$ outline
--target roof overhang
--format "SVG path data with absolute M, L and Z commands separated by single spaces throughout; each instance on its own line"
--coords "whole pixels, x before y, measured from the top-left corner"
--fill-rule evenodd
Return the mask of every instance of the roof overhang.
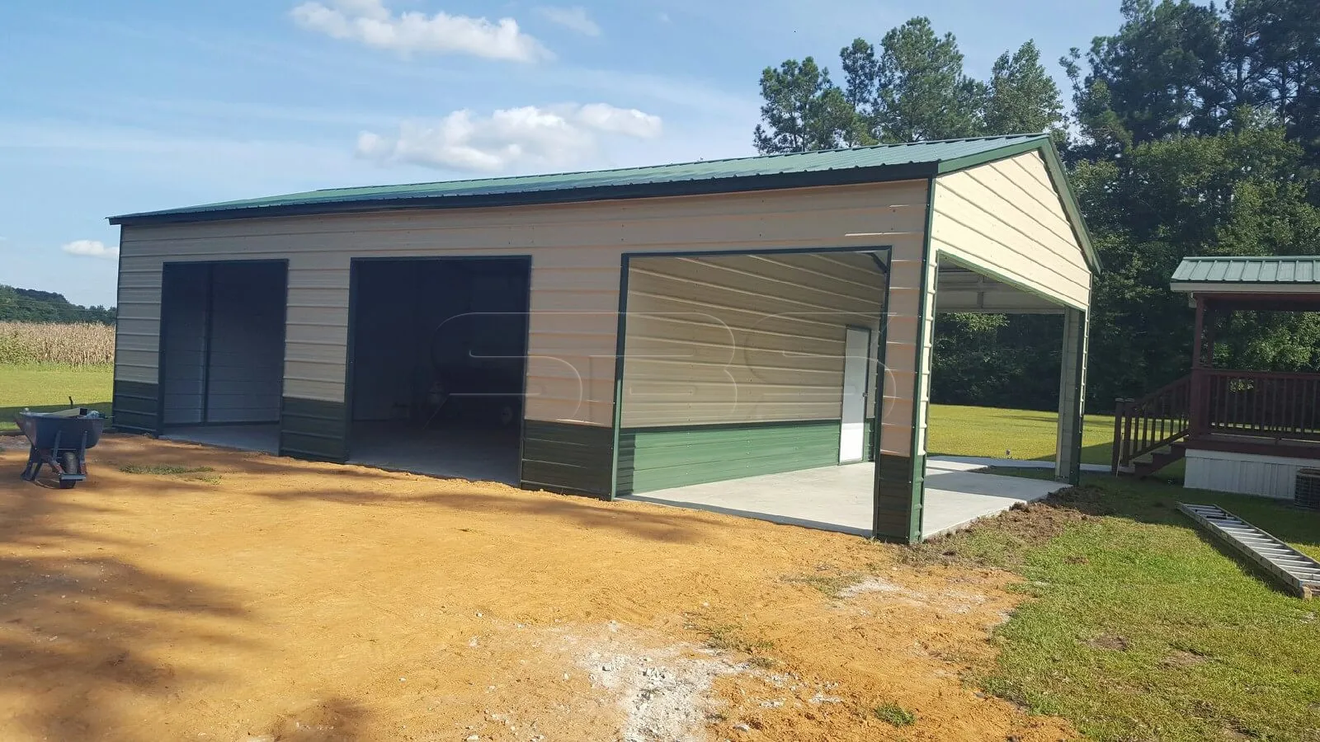
M 1240 297 L 1265 294 L 1274 295 L 1287 294 L 1320 296 L 1320 283 L 1307 284 L 1287 282 L 1270 283 L 1258 282 L 1227 284 L 1212 282 L 1183 282 L 1175 281 L 1170 284 L 1171 291 L 1203 295 L 1207 297 Z
M 895 165 L 677 181 L 630 185 L 585 187 L 487 194 L 368 199 L 227 209 L 166 211 L 121 215 L 108 218 L 111 225 L 171 224 L 276 217 L 369 213 L 408 210 L 428 210 L 458 208 L 481 208 L 578 203 L 649 198 L 709 195 L 831 186 L 854 185 L 928 179 L 938 175 L 937 162 L 924 162 Z
M 1202 301 L 1206 308 L 1219 310 L 1307 312 L 1320 311 L 1320 284 L 1261 283 L 1224 285 L 1212 283 L 1174 282 L 1171 286 L 1173 291 L 1187 294 L 1189 306 L 1194 307 Z

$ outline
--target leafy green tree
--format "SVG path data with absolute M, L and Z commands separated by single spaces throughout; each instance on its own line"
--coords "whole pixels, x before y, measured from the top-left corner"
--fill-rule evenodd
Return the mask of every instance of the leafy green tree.
M 1010 315 L 953 313 L 937 315 L 934 342 L 931 398 L 939 403 L 1024 409 L 1057 410 L 1063 323 L 1059 315 Z
M 787 60 L 777 68 L 766 67 L 762 74 L 760 88 L 764 103 L 761 108 L 763 124 L 758 124 L 754 133 L 754 144 L 759 152 L 765 154 L 831 149 L 850 145 L 855 142 L 856 116 L 841 90 L 831 82 L 827 68 L 818 67 L 812 56 L 801 61 Z
M 1076 135 L 1067 148 L 1074 186 L 1107 270 L 1097 276 L 1093 298 L 1091 401 L 1107 407 L 1115 396 L 1138 396 L 1185 374 L 1190 365 L 1192 314 L 1185 297 L 1168 291 L 1169 275 L 1185 255 L 1259 255 L 1312 253 L 1320 243 L 1320 184 L 1314 168 L 1320 158 L 1314 102 L 1320 58 L 1320 4 L 1306 0 L 1236 0 L 1221 8 L 1180 1 L 1125 0 L 1122 23 L 1115 35 L 1096 37 L 1086 58 L 1076 51 L 1062 62 L 1072 81 Z M 1241 312 L 1220 320 L 1215 362 L 1236 367 L 1288 370 L 1318 370 L 1316 315 Z
M 966 76 L 963 70 L 963 57 L 952 34 L 937 37 L 928 18 L 917 17 L 886 33 L 881 42 L 879 52 L 868 42 L 859 38 L 839 52 L 846 77 L 846 99 L 853 104 L 874 139 L 883 142 L 904 142 L 974 136 L 982 131 L 981 109 L 985 95 L 985 85 Z
M 1041 63 L 1038 48 L 1030 41 L 998 58 L 988 83 L 975 80 L 965 75 L 962 55 L 953 34 L 937 35 L 928 19 L 919 16 L 887 32 L 877 46 L 860 37 L 839 52 L 845 81 L 842 91 L 830 81 L 828 70 L 818 67 L 812 58 L 785 61 L 777 68 L 765 68 L 761 77 L 762 121 L 755 130 L 757 150 L 763 153 L 800 151 L 845 146 L 1059 130 L 1063 111 L 1059 90 Z
M 1157 5 L 1151 0 L 1122 0 L 1121 9 L 1124 20 L 1116 35 L 1095 37 L 1085 58 L 1088 70 L 1082 75 L 1082 57 L 1076 48 L 1062 63 L 1074 83 L 1077 121 L 1085 138 L 1093 140 L 1088 150 L 1094 156 L 1116 156 L 1124 148 L 1191 130 L 1205 132 L 1217 129 L 1213 122 L 1203 120 L 1200 102 L 1220 90 L 1216 83 L 1223 56 L 1220 32 L 1221 21 L 1215 8 L 1197 5 L 1188 0 L 1164 0 Z
M 1192 315 L 1185 296 L 1169 291 L 1169 279 L 1177 264 L 1188 255 L 1269 255 L 1313 252 L 1320 243 L 1320 208 L 1309 199 L 1311 180 L 1305 173 L 1303 147 L 1288 140 L 1282 127 L 1238 112 L 1239 130 L 1217 135 L 1183 135 L 1136 145 L 1120 159 L 1079 163 L 1072 179 L 1107 270 L 1097 275 L 1093 303 L 1091 384 L 1094 401 L 1140 395 L 1187 373 L 1190 364 Z M 1225 360 L 1262 368 L 1301 369 L 1300 359 L 1313 357 L 1316 338 L 1311 330 L 1313 320 L 1304 315 L 1281 315 L 1265 321 L 1244 313 L 1219 335 Z
M 98 306 L 87 307 L 71 304 L 62 294 L 0 285 L 0 321 L 34 322 L 41 323 L 64 323 L 85 322 L 113 324 L 116 316 L 115 309 Z
M 1241 88 L 1251 94 L 1242 101 L 1260 105 L 1274 113 L 1287 129 L 1289 138 L 1300 143 L 1307 152 L 1309 163 L 1320 161 L 1320 4 L 1312 0 L 1239 0 L 1229 6 L 1230 39 L 1241 62 Z
M 1033 41 L 1028 41 L 1012 54 L 1006 52 L 998 58 L 993 67 L 984 104 L 983 120 L 985 134 L 1035 133 L 1060 130 L 1065 117 L 1059 88 L 1041 63 L 1039 50 Z

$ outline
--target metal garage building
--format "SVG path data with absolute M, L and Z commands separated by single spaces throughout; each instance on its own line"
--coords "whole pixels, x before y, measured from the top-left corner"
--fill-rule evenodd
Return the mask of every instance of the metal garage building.
M 636 495 L 711 482 L 866 462 L 872 534 L 912 542 L 922 537 L 926 414 L 935 312 L 1060 312 L 1065 326 L 1057 476 L 1066 481 L 1078 477 L 1087 323 L 1094 255 L 1053 145 L 1046 136 L 1013 136 L 887 146 L 594 172 L 331 190 L 113 217 L 122 228 L 114 412 L 120 430 L 186 437 L 303 458 L 361 463 L 605 497 Z

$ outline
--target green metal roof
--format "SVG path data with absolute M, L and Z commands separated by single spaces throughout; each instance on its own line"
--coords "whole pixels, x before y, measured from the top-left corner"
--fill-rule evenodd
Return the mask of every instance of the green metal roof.
M 111 224 L 135 224 L 421 208 L 468 207 L 573 202 L 613 199 L 732 192 L 926 178 L 1035 149 L 1047 150 L 1057 163 L 1048 135 L 1014 135 L 1008 136 L 937 141 L 751 157 L 610 170 L 398 185 L 331 189 L 110 217 Z
M 1173 283 L 1201 283 L 1229 285 L 1276 284 L 1290 284 L 1297 285 L 1320 284 L 1320 256 L 1281 256 L 1259 257 L 1252 256 L 1210 257 L 1186 257 L 1174 272 L 1172 279 Z

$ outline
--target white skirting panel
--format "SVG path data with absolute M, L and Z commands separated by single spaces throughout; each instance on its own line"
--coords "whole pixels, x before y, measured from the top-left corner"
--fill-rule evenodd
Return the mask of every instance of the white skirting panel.
M 1186 453 L 1185 487 L 1215 491 L 1256 495 L 1290 500 L 1294 498 L 1296 473 L 1302 468 L 1320 468 L 1320 460 L 1190 449 Z

